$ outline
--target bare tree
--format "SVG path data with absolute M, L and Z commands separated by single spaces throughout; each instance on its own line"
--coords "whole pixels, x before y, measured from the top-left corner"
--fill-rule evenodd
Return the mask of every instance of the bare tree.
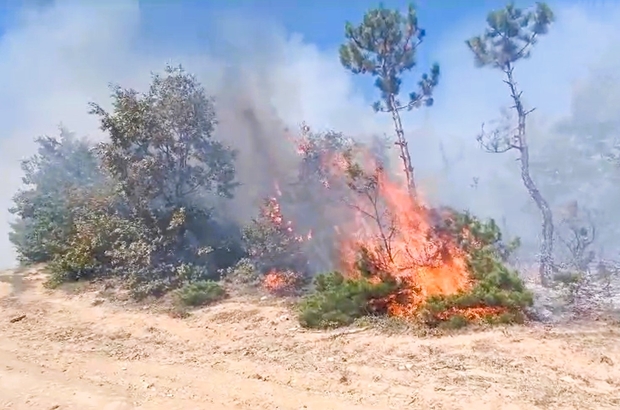
M 570 259 L 569 263 L 571 267 L 581 272 L 585 272 L 589 270 L 591 264 L 595 258 L 595 252 L 590 249 L 596 238 L 597 231 L 591 211 L 587 209 L 580 209 L 577 201 L 573 201 L 569 205 L 566 216 L 561 220 L 558 232 L 558 238 L 565 246 L 570 255 Z
M 425 36 L 425 30 L 419 27 L 417 13 L 413 5 L 409 5 L 408 10 L 405 15 L 396 10 L 389 10 L 382 7 L 368 11 L 364 16 L 362 23 L 356 26 L 347 22 L 345 29 L 346 43 L 340 47 L 340 59 L 343 66 L 355 74 L 369 74 L 376 78 L 375 85 L 381 92 L 381 99 L 373 104 L 375 111 L 387 112 L 391 114 L 397 138 L 395 143 L 399 148 L 408 187 L 411 194 L 415 196 L 416 188 L 412 162 L 400 115 L 400 111 L 426 106 L 431 106 L 433 102 L 432 93 L 439 80 L 439 65 L 433 64 L 429 74 L 423 74 L 418 84 L 418 91 L 410 93 L 407 102 L 401 102 L 399 98 L 403 74 L 416 66 L 416 53 Z
M 346 172 L 346 183 L 348 187 L 356 196 L 360 196 L 364 199 L 367 206 L 362 207 L 353 201 L 349 201 L 345 199 L 345 203 L 372 221 L 378 229 L 378 234 L 382 250 L 387 258 L 387 262 L 394 262 L 394 256 L 392 246 L 392 241 L 397 232 L 394 216 L 391 211 L 384 206 L 380 193 L 380 181 L 381 175 L 384 171 L 381 165 L 377 165 L 372 172 L 365 172 L 363 168 L 353 160 L 351 150 L 343 155 L 347 165 Z
M 503 71 L 504 82 L 508 87 L 513 105 L 510 107 L 517 116 L 517 127 L 501 127 L 488 134 L 484 133 L 484 127 L 478 139 L 488 152 L 501 153 L 513 150 L 518 152 L 521 169 L 521 178 L 530 196 L 536 204 L 542 215 L 542 240 L 540 250 L 540 276 L 542 284 L 548 284 L 553 272 L 553 251 L 554 229 L 552 211 L 530 175 L 530 162 L 525 120 L 534 109 L 526 109 L 522 100 L 522 93 L 514 76 L 515 63 L 530 56 L 532 49 L 540 36 L 546 34 L 554 18 L 552 11 L 545 3 L 537 3 L 535 8 L 527 10 L 515 7 L 512 2 L 503 9 L 490 12 L 487 18 L 487 27 L 482 35 L 471 38 L 465 42 L 474 55 L 476 65 L 480 67 L 489 67 Z

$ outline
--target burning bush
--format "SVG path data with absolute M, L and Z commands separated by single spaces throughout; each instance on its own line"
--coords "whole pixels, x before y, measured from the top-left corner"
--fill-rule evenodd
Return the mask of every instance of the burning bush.
M 468 321 L 482 320 L 494 323 L 521 322 L 524 318 L 524 310 L 533 304 L 533 295 L 527 290 L 517 272 L 508 268 L 505 262 L 511 253 L 519 245 L 518 240 L 507 243 L 503 242 L 500 230 L 493 220 L 484 222 L 466 213 L 447 211 L 436 227 L 439 232 L 447 232 L 467 257 L 467 268 L 471 278 L 471 285 L 462 291 L 452 295 L 434 295 L 427 299 L 420 313 L 423 320 L 430 325 L 438 325 L 450 320 L 454 316 L 461 316 Z
M 516 244 L 503 244 L 500 231 L 493 221 L 482 222 L 466 213 L 459 213 L 452 210 L 433 210 L 421 204 L 419 198 L 413 197 L 403 184 L 391 178 L 381 166 L 358 152 L 348 151 L 337 159 L 333 172 L 343 172 L 349 192 L 342 200 L 352 210 L 352 216 L 339 226 L 340 273 L 319 277 L 315 284 L 315 291 L 302 302 L 301 322 L 307 326 L 331 326 L 349 323 L 357 317 L 368 314 L 382 314 L 419 319 L 432 326 L 476 320 L 500 321 L 504 322 L 522 319 L 522 310 L 532 302 L 532 297 L 525 289 L 517 274 L 506 267 L 504 261 Z M 370 167 L 360 163 L 360 158 L 368 160 Z
M 469 215 L 451 211 L 442 213 L 441 222 L 434 228 L 437 234 L 448 235 L 463 253 L 469 278 L 466 287 L 451 294 L 441 294 L 429 286 L 435 280 L 442 281 L 448 278 L 431 277 L 434 271 L 428 267 L 420 267 L 420 277 L 403 276 L 390 272 L 380 270 L 376 259 L 364 248 L 359 250 L 356 276 L 333 273 L 317 276 L 314 292 L 306 297 L 300 305 L 300 322 L 306 327 L 330 327 L 350 324 L 357 318 L 368 315 L 392 315 L 420 321 L 430 326 L 461 326 L 474 321 L 483 321 L 491 323 L 506 323 L 519 322 L 524 319 L 524 309 L 532 305 L 532 294 L 525 289 L 519 276 L 504 264 L 505 259 L 515 244 L 506 245 L 501 242 L 501 234 L 493 221 L 482 222 Z
M 305 278 L 300 273 L 293 271 L 280 271 L 273 269 L 264 276 L 263 283 L 263 287 L 272 294 L 284 296 L 295 295 L 303 286 L 306 282 Z
M 276 198 L 267 198 L 261 207 L 259 216 L 253 220 L 251 224 L 244 229 L 244 240 L 249 258 L 257 273 L 262 278 L 260 281 L 264 289 L 271 293 L 279 295 L 292 295 L 297 293 L 306 281 L 308 262 L 301 245 L 306 238 L 294 232 L 291 221 L 286 221 L 283 217 L 279 203 Z
M 244 229 L 244 241 L 249 255 L 256 267 L 261 273 L 265 274 L 273 270 L 304 269 L 307 263 L 300 244 L 305 239 L 294 232 L 291 221 L 286 221 L 283 217 L 279 203 L 276 198 L 268 198 L 263 202 L 258 218 L 253 219 L 252 223 Z

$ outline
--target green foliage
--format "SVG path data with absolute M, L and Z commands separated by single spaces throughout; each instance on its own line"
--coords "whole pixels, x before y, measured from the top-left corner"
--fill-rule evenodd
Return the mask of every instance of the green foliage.
M 487 27 L 483 35 L 473 37 L 465 42 L 473 53 L 476 64 L 481 67 L 486 66 L 507 70 L 518 60 L 530 57 L 532 48 L 540 36 L 546 34 L 554 19 L 554 15 L 549 6 L 539 1 L 535 8 L 528 10 L 516 7 L 514 3 L 510 3 L 503 9 L 490 12 L 487 18 Z
M 148 93 L 144 94 L 132 89 L 113 88 L 113 110 L 110 114 L 97 104 L 93 103 L 91 113 L 99 117 L 102 129 L 110 134 L 110 142 L 101 144 L 100 151 L 106 169 L 117 179 L 120 186 L 135 207 L 153 208 L 153 199 L 159 199 L 164 207 L 177 205 L 181 200 L 202 189 L 229 197 L 236 186 L 234 163 L 237 153 L 212 137 L 217 122 L 213 102 L 195 77 L 185 72 L 183 68 L 167 66 L 164 77 L 155 73 Z
M 132 226 L 118 227 L 121 231 L 128 227 L 132 241 L 126 241 L 122 233 L 106 256 L 119 274 L 131 277 L 134 284 L 151 282 L 154 286 L 151 291 L 158 291 L 177 286 L 188 275 L 187 266 L 192 266 L 192 275 L 200 277 L 215 277 L 218 265 L 213 266 L 211 258 L 214 248 L 230 248 L 224 238 L 214 238 L 214 234 L 222 231 L 216 226 L 213 210 L 206 206 L 210 193 L 230 197 L 235 186 L 234 177 L 234 161 L 237 153 L 213 138 L 216 121 L 213 103 L 197 80 L 181 68 L 166 67 L 165 75 L 154 75 L 149 91 L 145 95 L 130 89 L 113 88 L 113 112 L 109 113 L 93 103 L 92 113 L 99 117 L 102 129 L 110 134 L 110 142 L 99 145 L 99 151 L 105 169 L 114 179 L 120 204 L 114 216 L 131 222 Z
M 222 272 L 222 279 L 231 285 L 240 286 L 249 286 L 254 287 L 259 285 L 262 277 L 255 264 L 248 258 L 242 258 L 234 265 L 229 267 Z
M 241 233 L 235 225 L 220 217 L 210 204 L 214 195 L 231 198 L 236 185 L 234 163 L 237 153 L 213 138 L 216 121 L 213 103 L 197 80 L 180 68 L 167 67 L 164 75 L 154 75 L 148 93 L 113 87 L 113 110 L 109 113 L 93 102 L 91 113 L 99 118 L 102 130 L 109 134 L 109 140 L 93 149 L 86 142 L 69 139 L 39 139 L 39 154 L 24 163 L 25 183 L 34 187 L 17 194 L 15 212 L 19 217 L 13 238 L 24 258 L 31 261 L 50 260 L 51 277 L 49 286 L 63 282 L 112 276 L 122 278 L 137 297 L 162 293 L 186 283 L 218 278 L 220 270 L 233 265 L 244 253 L 241 244 Z
M 425 30 L 419 27 L 416 8 L 410 4 L 405 15 L 396 10 L 391 10 L 381 7 L 366 12 L 361 23 L 357 26 L 350 23 L 346 23 L 345 30 L 346 41 L 340 48 L 340 61 L 343 66 L 355 74 L 369 74 L 375 78 L 375 85 L 379 90 L 382 97 L 372 105 L 375 111 L 390 112 L 397 138 L 396 144 L 399 148 L 408 189 L 412 196 L 417 195 L 412 161 L 399 112 L 433 104 L 433 92 L 439 81 L 440 69 L 438 64 L 434 64 L 429 73 L 424 73 L 418 84 L 418 90 L 410 93 L 406 102 L 400 102 L 401 86 L 404 74 L 412 70 L 416 65 L 416 53 L 425 36 Z
M 186 284 L 175 292 L 175 296 L 177 303 L 183 306 L 196 307 L 211 304 L 220 301 L 226 297 L 226 291 L 218 282 L 206 280 L 208 281 L 200 281 Z
M 416 108 L 424 105 L 429 106 L 433 104 L 432 92 L 438 83 L 440 70 L 438 64 L 434 64 L 429 74 L 424 74 L 418 84 L 420 90 L 410 93 L 408 101 L 404 104 L 397 100 L 400 91 L 403 74 L 415 68 L 416 64 L 416 53 L 426 34 L 424 29 L 419 26 L 417 12 L 413 5 L 409 5 L 407 13 L 403 14 L 396 10 L 391 10 L 381 7 L 370 10 L 364 15 L 362 23 L 356 26 L 350 23 L 346 23 L 345 32 L 347 42 L 340 47 L 340 60 L 343 66 L 355 74 L 369 74 L 376 78 L 375 85 L 381 92 L 381 100 L 374 104 L 376 111 L 395 111 Z
M 13 224 L 9 237 L 17 252 L 20 261 L 27 264 L 45 262 L 51 260 L 55 254 L 59 252 L 71 231 L 71 223 L 74 210 L 68 199 L 73 190 L 94 189 L 103 183 L 104 178 L 98 167 L 98 158 L 93 154 L 91 145 L 85 139 L 78 139 L 62 128 L 59 137 L 41 137 L 36 139 L 38 150 L 36 154 L 20 163 L 24 174 L 22 181 L 26 188 L 19 190 L 13 198 L 14 205 L 9 211 L 18 218 Z
M 106 276 L 119 276 L 137 283 L 136 267 L 148 265 L 148 244 L 149 234 L 139 220 L 122 217 L 117 211 L 117 199 L 111 187 L 106 190 L 100 190 L 96 193 L 89 190 L 73 191 L 68 198 L 73 211 L 70 234 L 54 256 L 49 266 L 52 273 L 51 284 Z
M 315 291 L 303 299 L 299 307 L 300 312 L 299 319 L 302 326 L 310 328 L 327 328 L 348 325 L 354 322 L 358 318 L 369 315 L 384 315 L 386 311 L 386 305 L 376 303 L 394 293 L 398 286 L 395 281 L 382 281 L 378 283 L 373 283 L 367 278 L 349 279 L 337 272 L 318 275 L 315 279 Z

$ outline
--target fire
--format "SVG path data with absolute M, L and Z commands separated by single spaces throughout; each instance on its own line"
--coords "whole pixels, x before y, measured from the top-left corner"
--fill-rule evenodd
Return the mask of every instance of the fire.
M 468 320 L 478 320 L 490 316 L 498 316 L 506 312 L 506 308 L 498 306 L 482 306 L 480 307 L 474 307 L 467 309 L 457 309 L 453 308 L 439 314 L 438 318 L 442 320 L 446 320 L 455 315 L 459 315 L 464 317 Z
M 367 261 L 378 271 L 389 274 L 402 285 L 403 290 L 385 300 L 389 315 L 405 317 L 414 315 L 430 296 L 449 296 L 470 290 L 474 286 L 467 264 L 467 256 L 451 238 L 438 234 L 432 225 L 428 207 L 424 206 L 419 196 L 415 199 L 400 181 L 393 179 L 367 152 L 362 152 L 363 169 L 371 175 L 347 204 L 354 215 L 336 228 L 339 235 L 340 270 L 347 277 L 357 277 L 361 274 L 359 269 L 360 249 L 364 250 Z M 333 155 L 327 163 L 332 173 L 344 175 L 351 165 L 351 160 L 341 155 Z M 477 307 L 458 312 L 468 318 L 477 318 L 496 313 L 493 308 Z
M 381 273 L 389 275 L 398 281 L 402 290 L 383 301 L 390 315 L 406 317 L 415 315 L 430 296 L 448 296 L 471 290 L 474 284 L 468 268 L 467 256 L 451 237 L 438 233 L 432 224 L 430 212 L 419 196 L 413 197 L 404 185 L 375 163 L 374 158 L 362 150 L 356 150 L 356 154 L 362 154 L 361 162 L 363 179 L 359 185 L 351 181 L 351 164 L 360 162 L 340 153 L 321 153 L 321 183 L 326 190 L 336 190 L 344 186 L 342 206 L 347 208 L 344 219 L 333 227 L 338 237 L 339 269 L 345 276 L 352 278 L 360 276 L 360 251 L 364 250 L 364 258 L 377 274 L 370 280 L 381 281 Z M 501 314 L 505 309 L 493 307 L 473 307 L 468 309 L 449 310 L 442 313 L 442 320 L 458 314 L 470 319 L 479 319 L 485 316 Z M 267 289 L 274 291 L 287 285 L 286 274 L 273 270 L 266 275 L 264 284 Z M 310 130 L 304 125 L 302 136 L 295 141 L 300 155 L 310 155 L 315 148 L 308 136 Z M 277 201 L 273 198 L 271 209 L 274 222 L 291 227 L 283 221 Z M 311 240 L 312 236 L 308 235 L 297 240 Z M 276 191 L 281 194 L 277 185 Z
M 390 179 L 384 171 L 378 170 L 375 196 L 383 201 L 383 211 L 378 213 L 376 203 L 361 195 L 352 206 L 355 216 L 348 226 L 339 228 L 348 235 L 342 235 L 341 248 L 341 268 L 344 274 L 350 276 L 359 276 L 357 265 L 359 258 L 359 250 L 364 249 L 373 265 L 382 271 L 390 274 L 405 285 L 405 291 L 388 301 L 388 313 L 397 316 L 408 316 L 413 314 L 429 296 L 440 295 L 452 295 L 470 289 L 472 284 L 467 265 L 466 257 L 459 247 L 448 238 L 437 235 L 430 223 L 429 209 L 420 204 L 401 184 Z
M 300 281 L 300 275 L 291 271 L 278 271 L 273 269 L 264 276 L 263 283 L 263 287 L 269 292 L 275 294 L 284 294 L 293 293 Z

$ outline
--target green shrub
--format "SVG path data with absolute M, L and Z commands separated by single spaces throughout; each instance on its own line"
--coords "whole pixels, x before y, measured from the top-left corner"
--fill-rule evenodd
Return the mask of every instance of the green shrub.
M 259 286 L 261 281 L 261 276 L 255 264 L 249 258 L 242 258 L 234 265 L 222 271 L 222 279 L 229 284 L 237 286 Z
M 358 318 L 369 315 L 382 315 L 386 313 L 387 306 L 380 302 L 395 292 L 398 287 L 397 282 L 388 280 L 377 283 L 371 283 L 369 279 L 362 277 L 358 279 L 348 279 L 338 272 L 318 275 L 315 279 L 315 291 L 303 299 L 299 306 L 300 312 L 299 319 L 302 326 L 312 328 L 326 328 L 342 326 L 351 324 Z
M 9 238 L 16 250 L 19 261 L 25 264 L 44 262 L 49 262 L 63 248 L 70 233 L 74 209 L 70 200 L 70 193 L 75 190 L 86 190 L 97 191 L 106 180 L 99 167 L 99 161 L 92 149 L 93 145 L 87 140 L 77 138 L 65 129 L 61 129 L 58 137 L 40 137 L 35 140 L 38 147 L 36 154 L 22 161 L 21 166 L 23 173 L 23 185 L 13 197 L 13 205 L 9 211 L 17 218 L 11 225 Z
M 464 315 L 456 314 L 451 316 L 448 320 L 442 322 L 440 327 L 443 329 L 449 329 L 453 330 L 460 329 L 465 327 L 469 325 L 469 321 Z
M 175 292 L 175 297 L 177 304 L 185 306 L 195 307 L 202 306 L 214 303 L 224 299 L 227 295 L 225 290 L 218 282 L 208 280 L 186 284 Z

